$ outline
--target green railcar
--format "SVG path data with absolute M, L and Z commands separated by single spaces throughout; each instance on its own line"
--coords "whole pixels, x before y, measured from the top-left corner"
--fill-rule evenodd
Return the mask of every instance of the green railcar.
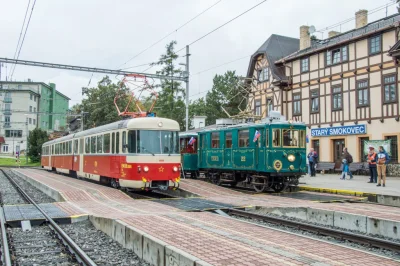
M 224 184 L 229 184 L 234 187 L 239 181 L 248 186 L 252 186 L 257 192 L 263 192 L 271 189 L 277 192 L 282 191 L 290 185 L 297 186 L 301 176 L 307 172 L 306 159 L 306 126 L 302 123 L 283 121 L 274 121 L 270 120 L 268 123 L 256 124 L 245 124 L 228 127 L 214 129 L 202 132 L 198 132 L 198 169 L 200 173 L 204 173 L 212 182 L 219 185 Z
M 197 178 L 199 174 L 198 163 L 198 158 L 197 141 L 198 137 L 197 133 L 185 133 L 185 132 L 179 134 L 180 139 L 181 159 L 182 171 L 184 175 L 188 175 L 192 178 Z

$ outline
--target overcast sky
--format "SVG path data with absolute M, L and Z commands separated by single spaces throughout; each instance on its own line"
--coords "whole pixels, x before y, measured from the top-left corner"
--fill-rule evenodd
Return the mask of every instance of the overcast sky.
M 19 59 L 115 69 L 121 66 L 130 58 L 167 34 L 171 32 L 219 0 L 82 0 L 37 0 Z M 245 76 L 249 62 L 249 57 L 199 74 L 199 72 L 254 53 L 271 34 L 276 34 L 299 38 L 300 25 L 313 25 L 318 30 L 353 17 L 355 12 L 360 9 L 371 10 L 394 1 L 358 0 L 269 0 L 190 47 L 190 100 L 202 97 L 212 86 L 212 79 L 215 74 L 222 74 L 228 70 L 236 70 L 238 74 Z M 160 43 L 128 63 L 124 67 L 145 64 L 156 61 L 165 50 L 165 45 L 172 40 L 176 40 L 178 49 L 193 41 L 260 2 L 262 0 L 223 0 L 208 11 Z M 56 83 L 58 90 L 71 98 L 70 106 L 81 101 L 81 88 L 87 86 L 92 74 L 84 72 L 28 67 L 18 65 L 12 78 L 21 81 L 30 78 L 35 81 Z M 13 58 L 25 13 L 28 0 L 0 0 L 0 57 Z M 329 30 L 346 31 L 354 28 L 355 20 Z M 386 15 L 386 8 L 369 15 L 369 23 Z M 104 75 L 95 73 L 90 84 L 95 85 Z M 388 16 L 398 12 L 393 4 L 388 7 Z M 141 66 L 130 70 L 140 72 L 149 67 Z M 316 33 L 318 38 L 327 37 L 327 30 L 323 33 Z M 2 67 L 1 79 L 4 80 L 6 68 Z M 148 71 L 153 74 L 157 68 L 153 68 Z

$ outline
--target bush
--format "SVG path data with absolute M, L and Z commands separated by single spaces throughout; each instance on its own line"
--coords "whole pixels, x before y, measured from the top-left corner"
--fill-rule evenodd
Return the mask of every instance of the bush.
M 47 142 L 48 141 L 48 137 L 47 132 L 42 130 L 38 128 L 37 128 L 32 131 L 31 130 L 28 139 L 28 157 L 30 158 L 31 162 L 39 162 L 41 158 L 41 152 L 43 143 Z

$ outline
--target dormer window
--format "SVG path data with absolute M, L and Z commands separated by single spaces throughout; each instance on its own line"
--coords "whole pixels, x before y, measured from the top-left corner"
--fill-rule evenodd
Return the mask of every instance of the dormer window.
M 348 50 L 347 46 L 343 46 L 343 47 L 333 49 L 326 52 L 326 65 L 328 66 L 336 64 L 343 62 L 348 61 Z
M 260 82 L 264 82 L 269 80 L 269 68 L 267 67 L 264 68 L 258 71 L 258 81 Z

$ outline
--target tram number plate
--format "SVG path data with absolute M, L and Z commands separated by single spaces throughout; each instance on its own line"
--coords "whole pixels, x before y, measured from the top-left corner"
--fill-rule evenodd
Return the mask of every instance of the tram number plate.
M 219 161 L 219 157 L 217 156 L 211 156 L 211 161 Z
M 244 162 L 246 161 L 246 156 L 241 156 L 241 161 Z

